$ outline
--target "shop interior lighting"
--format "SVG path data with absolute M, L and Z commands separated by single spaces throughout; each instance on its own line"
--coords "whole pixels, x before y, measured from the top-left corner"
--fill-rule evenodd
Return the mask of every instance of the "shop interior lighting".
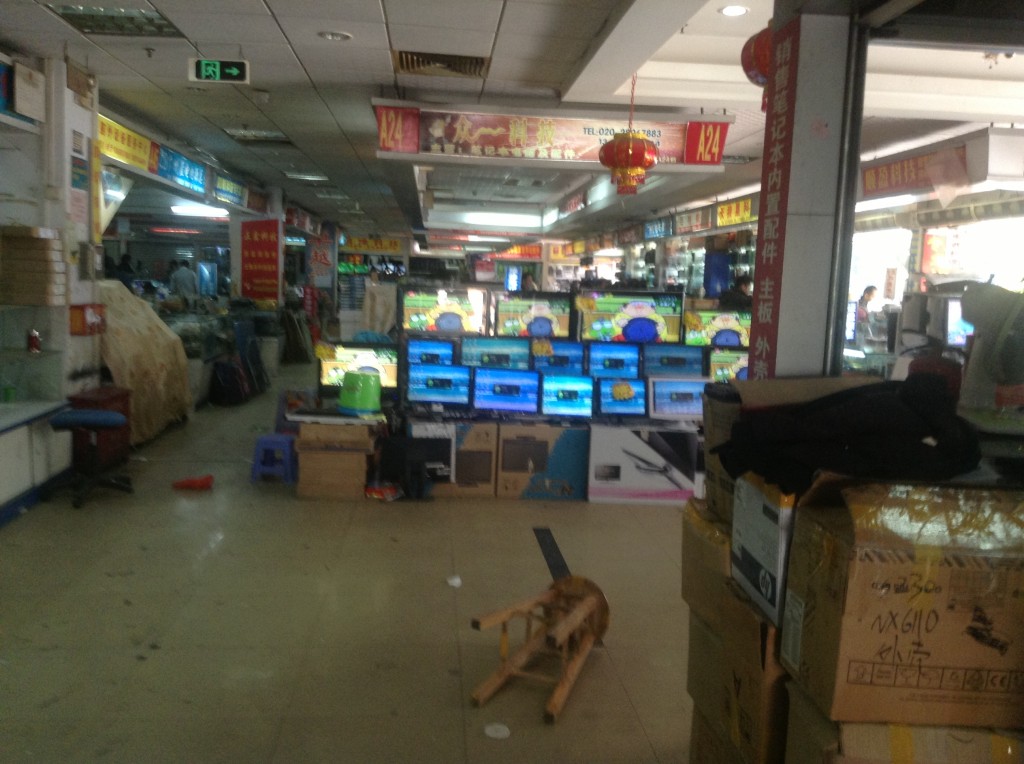
M 502 213 L 490 212 L 471 212 L 464 215 L 464 222 L 469 225 L 480 226 L 523 227 L 536 227 L 540 221 L 539 215 L 533 214 Z
M 324 30 L 319 32 L 318 36 L 328 41 L 335 42 L 344 42 L 352 39 L 353 35 L 347 32 L 339 31 Z
M 915 202 L 917 198 L 913 195 L 899 195 L 895 196 L 869 200 L 858 201 L 855 207 L 855 212 L 863 212 L 896 207 L 901 207 Z
M 185 38 L 184 34 L 173 25 L 170 21 L 157 11 L 137 8 L 103 7 L 76 5 L 47 4 L 48 8 L 77 30 L 87 35 L 100 35 L 167 38 Z
M 284 171 L 285 177 L 291 180 L 307 181 L 312 182 L 324 182 L 329 180 L 328 176 L 321 173 L 311 172 Z
M 157 234 L 180 235 L 197 235 L 201 233 L 201 231 L 197 229 L 159 226 L 157 227 L 150 227 L 149 232 Z
M 469 234 L 467 237 L 467 241 L 472 242 L 507 242 L 511 240 L 507 237 L 493 236 L 486 236 L 474 234 Z
M 192 204 L 172 205 L 171 210 L 175 215 L 210 218 L 219 218 L 228 216 L 228 210 L 224 208 L 220 208 L 198 203 L 190 203 Z
M 745 15 L 750 11 L 747 7 L 739 5 L 728 5 L 719 9 L 720 14 L 727 17 L 740 17 Z

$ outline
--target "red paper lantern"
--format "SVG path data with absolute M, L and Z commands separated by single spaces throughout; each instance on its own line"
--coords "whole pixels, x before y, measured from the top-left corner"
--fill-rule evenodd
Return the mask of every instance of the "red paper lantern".
M 618 194 L 623 195 L 636 194 L 638 186 L 646 181 L 646 171 L 657 163 L 658 155 L 657 146 L 643 134 L 631 131 L 617 133 L 601 147 L 599 154 L 600 163 L 612 170 L 612 179 L 617 187 Z
M 764 87 L 767 82 L 771 66 L 772 52 L 772 30 L 770 25 L 747 40 L 741 51 L 741 65 L 749 81 L 760 87 Z

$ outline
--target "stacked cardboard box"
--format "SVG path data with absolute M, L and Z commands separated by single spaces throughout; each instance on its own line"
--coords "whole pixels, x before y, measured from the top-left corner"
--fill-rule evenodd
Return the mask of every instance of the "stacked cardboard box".
M 591 439 L 591 432 L 585 427 L 563 427 L 544 424 L 526 425 L 502 424 L 500 428 L 497 481 L 497 496 L 509 498 L 578 501 L 587 499 L 587 457 Z
M 591 502 L 662 504 L 679 506 L 695 495 L 698 485 L 703 483 L 700 459 L 701 444 L 698 433 L 687 427 L 666 425 L 638 427 L 593 425 L 591 429 L 589 449 L 589 475 L 587 479 L 587 496 Z M 584 454 L 579 462 L 586 467 L 588 458 Z
M 5 226 L 0 232 L 0 303 L 15 305 L 29 305 L 52 306 L 67 304 L 68 274 L 59 232 L 54 229 Z
M 332 424 L 302 423 L 295 445 L 298 453 L 299 475 L 297 486 L 297 495 L 302 498 L 333 499 L 355 499 L 364 498 L 369 456 L 374 452 L 378 426 L 358 423 Z
M 414 425 L 411 431 L 414 437 L 429 438 L 447 438 L 451 440 L 454 454 L 450 459 L 451 482 L 437 481 L 432 484 L 431 495 L 438 498 L 493 497 L 495 493 L 498 440 L 498 423 L 463 422 L 459 423 L 428 423 Z

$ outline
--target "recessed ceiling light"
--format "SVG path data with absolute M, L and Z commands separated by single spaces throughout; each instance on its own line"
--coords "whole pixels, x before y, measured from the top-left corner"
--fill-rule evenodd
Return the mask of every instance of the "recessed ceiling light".
M 317 182 L 323 182 L 329 180 L 328 176 L 321 173 L 303 172 L 297 172 L 287 171 L 283 173 L 287 179 L 295 180 Z
M 351 40 L 353 35 L 349 33 L 341 31 L 325 31 L 327 30 L 318 32 L 318 36 L 329 41 L 336 41 L 341 42 Z
M 727 17 L 738 17 L 746 15 L 749 11 L 749 8 L 739 5 L 728 5 L 720 9 L 719 8 L 719 13 Z
M 198 203 L 190 203 L 179 205 L 171 205 L 172 214 L 195 217 L 212 217 L 210 218 L 225 217 L 228 215 L 228 210 L 224 208 L 220 208 Z

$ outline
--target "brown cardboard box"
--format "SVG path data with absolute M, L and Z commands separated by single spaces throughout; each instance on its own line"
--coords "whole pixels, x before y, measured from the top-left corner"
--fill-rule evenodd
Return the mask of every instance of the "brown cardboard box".
M 719 737 L 712 728 L 710 723 L 696 706 L 693 710 L 691 723 L 689 764 L 744 764 L 740 754 L 727 740 Z
M 2 238 L 5 244 L 13 240 L 55 240 L 59 241 L 60 233 L 59 229 L 16 225 L 9 225 L 0 227 L 0 238 Z
M 30 291 L 48 291 L 62 294 L 66 291 L 67 279 L 67 274 L 43 271 L 26 271 L 9 269 L 6 260 L 3 267 L 5 287 L 19 291 L 23 290 Z
M 35 247 L 20 246 L 21 239 L 17 247 L 9 247 L 5 246 L 0 257 L 0 263 L 6 271 L 11 263 L 65 263 L 63 249 L 58 246 L 49 246 L 48 240 L 38 240 L 45 242 L 45 246 Z
M 826 715 L 836 721 L 1000 727 L 1024 727 L 1024 491 L 854 483 L 821 479 L 800 499 L 790 552 L 781 655 L 783 664 Z
M 367 456 L 364 452 L 339 449 L 310 448 L 310 442 L 296 441 L 298 450 L 299 472 L 296 494 L 301 498 L 352 500 L 365 498 L 365 481 L 367 469 Z
M 455 442 L 454 481 L 449 483 L 439 482 L 433 485 L 431 495 L 440 498 L 495 497 L 496 474 L 498 443 L 498 423 L 459 423 L 450 425 Z
M 933 764 L 1024 764 L 1024 731 L 998 731 L 982 728 L 918 726 L 834 722 L 826 718 L 795 682 L 788 682 L 789 712 L 786 746 L 786 764 Z
M 715 630 L 691 611 L 690 620 L 687 690 L 717 736 L 729 741 L 749 764 L 782 762 L 785 743 L 786 714 L 785 673 L 776 659 L 779 631 L 759 613 L 731 580 L 720 582 L 720 630 Z
M 373 424 L 354 423 L 353 420 L 343 420 L 336 424 L 302 422 L 299 431 L 299 440 L 306 442 L 308 449 L 314 443 L 326 444 L 332 447 L 369 453 L 374 451 L 377 429 L 377 425 Z
M 683 513 L 682 542 L 682 578 L 681 587 L 682 597 L 688 604 L 691 612 L 697 615 L 717 632 L 721 633 L 721 585 L 731 576 L 730 545 L 730 528 L 710 514 L 702 500 L 690 499 Z
M 501 424 L 499 431 L 498 466 L 496 491 L 497 497 L 550 500 L 583 500 L 587 497 L 588 457 L 590 442 L 590 430 L 582 427 L 563 427 L 541 424 L 531 425 Z
M 40 272 L 44 273 L 63 274 L 67 273 L 67 263 L 58 256 L 46 259 L 30 257 L 19 257 L 16 251 L 13 257 L 11 252 L 4 252 L 0 257 L 0 273 L 10 274 L 15 273 L 33 273 Z

